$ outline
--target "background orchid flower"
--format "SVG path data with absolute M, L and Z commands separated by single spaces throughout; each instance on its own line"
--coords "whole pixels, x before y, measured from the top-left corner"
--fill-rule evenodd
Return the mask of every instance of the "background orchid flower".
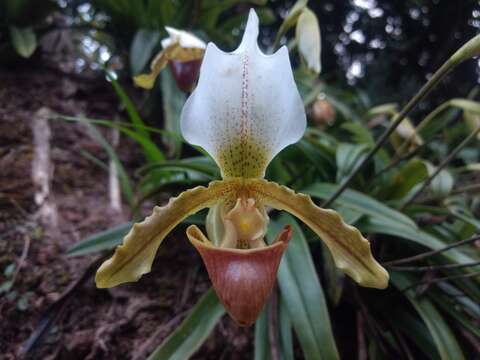
M 134 81 L 137 86 L 147 89 L 151 89 L 160 72 L 169 64 L 179 88 L 184 91 L 191 91 L 193 85 L 198 77 L 201 61 L 203 57 L 206 45 L 205 42 L 194 35 L 188 32 L 166 26 L 165 29 L 170 36 L 161 41 L 162 51 L 155 56 L 150 66 L 151 70 L 149 74 L 141 74 L 134 77 Z
M 181 119 L 181 129 L 184 137 L 191 144 L 201 146 L 212 156 L 220 168 L 224 180 L 211 182 L 207 187 L 198 187 L 185 191 L 162 207 L 155 207 L 152 214 L 142 222 L 135 224 L 113 256 L 102 264 L 96 275 L 97 286 L 103 288 L 137 280 L 144 274 L 149 272 L 157 249 L 167 234 L 186 217 L 205 208 L 210 208 L 206 221 L 207 236 L 194 224 L 187 229 L 187 235 L 202 257 L 217 294 L 231 316 L 241 325 L 253 324 L 272 290 L 281 257 L 291 237 L 291 229 L 287 226 L 269 246 L 263 241 L 268 225 L 267 207 L 289 212 L 309 226 L 325 243 L 331 252 L 336 265 L 363 287 L 384 288 L 388 285 L 388 274 L 372 256 L 369 243 L 356 228 L 345 224 L 337 212 L 317 207 L 307 195 L 297 193 L 286 187 L 263 179 L 266 167 L 274 156 L 285 147 L 297 141 L 302 137 L 306 127 L 304 106 L 295 84 L 286 46 L 271 55 L 265 55 L 258 47 L 258 17 L 252 9 L 240 47 L 230 53 L 221 52 L 212 42 L 208 44 L 200 72 L 198 85 L 184 106 Z

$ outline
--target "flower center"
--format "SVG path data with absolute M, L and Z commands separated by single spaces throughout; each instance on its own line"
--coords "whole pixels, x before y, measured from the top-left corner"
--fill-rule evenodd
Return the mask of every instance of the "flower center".
M 266 233 L 268 222 L 268 217 L 263 206 L 257 206 L 255 198 L 237 198 L 235 205 L 229 211 L 223 203 L 221 208 L 212 209 L 207 218 L 207 231 L 209 232 L 209 236 L 215 245 L 222 248 L 243 249 L 253 249 L 267 246 L 263 239 Z M 216 230 L 208 231 L 212 229 Z

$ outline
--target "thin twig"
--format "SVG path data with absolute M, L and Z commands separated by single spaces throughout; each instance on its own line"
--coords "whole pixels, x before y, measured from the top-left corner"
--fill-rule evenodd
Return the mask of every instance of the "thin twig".
M 363 160 L 359 163 L 333 195 L 322 204 L 322 207 L 328 207 L 345 191 L 349 184 L 360 171 L 373 157 L 380 149 L 388 139 L 389 137 L 400 124 L 413 109 L 440 81 L 449 71 L 458 64 L 450 59 L 449 59 L 438 69 L 432 77 L 419 91 L 406 105 L 396 117 L 392 124 L 388 127 L 377 141 L 375 145 Z
M 400 293 L 403 293 L 413 288 L 415 288 L 422 285 L 428 285 L 435 284 L 441 282 L 457 279 L 462 279 L 480 276 L 480 271 L 476 272 L 467 274 L 455 275 L 437 278 L 427 280 L 418 282 L 399 290 Z
M 388 343 L 385 338 L 384 332 L 374 317 L 370 315 L 367 307 L 363 301 L 359 293 L 358 288 L 354 288 L 354 292 L 353 295 L 356 303 L 359 307 L 361 313 L 366 326 L 365 327 L 370 333 L 370 337 L 380 340 L 377 343 L 384 354 L 390 353 L 386 347 L 384 343 Z
M 433 173 L 425 180 L 420 188 L 416 191 L 414 191 L 413 195 L 409 197 L 409 200 L 404 203 L 400 208 L 401 211 L 412 202 L 419 194 L 423 192 L 432 181 L 443 169 L 471 140 L 475 138 L 478 133 L 480 133 L 480 126 L 479 126 L 471 133 L 451 152 L 441 163 L 436 169 L 434 173 Z
M 188 310 L 185 310 L 175 315 L 172 319 L 163 324 L 160 324 L 155 331 L 151 334 L 149 338 L 145 341 L 138 347 L 134 349 L 131 359 L 134 360 L 139 360 L 146 359 L 149 353 L 151 353 L 165 338 L 166 334 L 181 321 L 188 312 Z
M 24 234 L 24 244 L 20 258 L 17 263 L 15 272 L 11 280 L 10 287 L 10 288 L 14 288 L 13 287 L 18 276 L 18 275 L 25 264 L 25 262 L 29 252 L 31 242 L 31 238 L 28 234 Z
M 414 360 L 415 358 L 411 352 L 411 351 L 408 346 L 408 345 L 403 337 L 396 327 L 395 326 L 391 329 L 393 330 L 393 334 L 395 338 L 398 342 L 400 346 L 400 347 L 403 351 L 405 353 L 406 359 L 410 360 Z
M 103 256 L 96 259 L 89 264 L 84 271 L 83 274 L 68 287 L 58 300 L 57 300 L 48 307 L 32 332 L 29 337 L 19 349 L 16 355 L 20 358 L 26 357 L 29 354 L 48 332 L 50 328 L 54 325 L 57 320 L 59 320 L 64 313 L 68 304 L 72 299 L 74 294 L 95 272 L 98 267 L 107 257 Z
M 431 138 L 411 151 L 405 155 L 400 157 L 396 157 L 392 162 L 375 174 L 375 178 L 376 178 L 394 168 L 402 162 L 410 159 L 416 155 L 421 150 L 422 150 L 436 138 Z
M 462 194 L 468 192 L 477 193 L 475 192 L 480 192 L 480 184 L 473 184 L 469 185 L 463 186 L 452 190 L 449 194 L 449 195 L 453 195 Z M 429 196 L 421 199 L 420 203 L 430 203 L 430 202 L 444 198 L 444 195 L 436 195 L 432 196 Z
M 357 349 L 358 355 L 357 359 L 360 360 L 366 360 L 368 359 L 367 355 L 367 351 L 365 338 L 364 331 L 364 321 L 363 316 L 361 311 L 357 311 Z
M 454 248 L 460 246 L 474 242 L 480 239 L 480 235 L 475 235 L 474 237 L 457 242 L 444 247 L 443 248 L 426 252 L 413 256 L 405 258 L 395 260 L 382 263 L 383 266 L 389 266 L 407 263 L 415 261 L 424 259 Z
M 480 260 L 475 262 L 466 263 L 460 264 L 448 264 L 442 265 L 420 266 L 387 266 L 389 269 L 397 271 L 417 272 L 428 271 L 432 271 L 450 269 L 459 269 L 469 267 L 474 267 L 480 265 Z
M 477 354 L 480 354 L 480 340 L 472 333 L 465 329 L 461 329 L 461 331 L 464 336 L 470 343 L 475 349 L 477 352 Z

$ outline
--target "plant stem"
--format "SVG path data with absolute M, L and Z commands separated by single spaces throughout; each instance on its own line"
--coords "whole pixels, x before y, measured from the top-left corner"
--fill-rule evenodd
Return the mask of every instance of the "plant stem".
M 416 283 L 399 290 L 400 293 L 402 293 L 422 285 L 429 285 L 433 284 L 450 280 L 470 278 L 480 276 L 480 271 L 472 273 L 457 275 L 443 277 L 419 282 Z
M 422 150 L 436 138 L 433 138 L 426 141 L 405 155 L 400 157 L 396 157 L 393 161 L 384 168 L 375 174 L 375 178 L 377 178 L 381 175 L 387 172 L 388 172 L 394 168 L 402 162 L 408 160 L 412 158 Z
M 459 246 L 471 243 L 480 240 L 480 235 L 474 236 L 474 237 L 457 242 L 444 247 L 443 248 L 426 252 L 413 256 L 396 260 L 385 262 L 381 264 L 384 266 L 388 266 L 402 264 L 411 262 L 424 259 L 443 252 Z
M 448 72 L 464 61 L 473 57 L 480 55 L 480 34 L 471 39 L 456 51 L 434 74 L 431 78 L 407 104 L 397 116 L 395 120 L 377 141 L 374 147 L 352 172 L 345 181 L 333 195 L 322 204 L 322 207 L 327 207 L 335 201 L 348 186 L 352 179 L 356 176 L 366 163 L 370 161 L 378 150 L 381 148 L 388 138 L 410 112 L 440 81 Z
M 474 267 L 480 265 L 480 261 L 476 261 L 476 262 L 465 263 L 459 264 L 446 264 L 442 265 L 420 266 L 388 266 L 388 268 L 393 270 L 396 271 L 406 271 L 413 272 L 430 271 L 450 269 L 458 269 L 468 267 Z
M 328 207 L 345 191 L 349 184 L 360 171 L 373 157 L 380 149 L 388 139 L 393 132 L 420 101 L 437 85 L 444 76 L 458 64 L 458 61 L 454 61 L 450 57 L 435 73 L 432 77 L 419 91 L 406 105 L 396 117 L 396 118 L 380 137 L 374 146 L 363 160 L 359 163 L 333 195 L 322 204 L 322 207 Z
M 432 181 L 443 169 L 471 140 L 480 132 L 480 125 L 462 141 L 444 160 L 436 169 L 434 173 L 429 176 L 418 190 L 413 193 L 409 198 L 409 200 L 404 203 L 400 208 L 401 211 L 408 205 L 422 192 L 423 192 Z
M 456 195 L 465 193 L 469 192 L 474 193 L 480 192 L 480 184 L 470 184 L 472 185 L 468 185 L 454 189 L 450 192 L 450 195 Z M 445 196 L 441 195 L 438 195 L 434 196 L 430 196 L 426 198 L 422 198 L 421 203 L 429 203 L 436 200 L 442 199 Z

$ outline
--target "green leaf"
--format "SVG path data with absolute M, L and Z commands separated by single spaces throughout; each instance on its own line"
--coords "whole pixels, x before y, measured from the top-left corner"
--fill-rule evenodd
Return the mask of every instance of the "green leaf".
M 443 248 L 448 244 L 436 237 L 428 233 L 417 228 L 413 228 L 401 223 L 397 222 L 393 219 L 389 221 L 385 221 L 382 219 L 371 217 L 369 221 L 362 225 L 361 230 L 367 233 L 380 233 L 395 236 L 409 240 L 433 250 L 437 250 Z M 462 252 L 457 249 L 451 249 L 442 253 L 443 256 L 457 263 L 466 263 L 475 261 L 473 258 Z
M 339 197 L 335 203 L 351 210 L 370 217 L 367 222 L 357 224 L 360 229 L 365 233 L 381 233 L 395 236 L 409 240 L 434 250 L 441 249 L 447 245 L 445 242 L 430 234 L 419 229 L 415 223 L 407 216 L 397 211 L 386 206 L 367 195 L 348 189 Z M 302 191 L 315 197 L 326 199 L 337 189 L 336 185 L 321 183 L 316 183 Z M 458 263 L 475 261 L 471 257 L 456 249 L 452 249 L 442 254 L 446 257 Z
M 159 164 L 148 165 L 138 170 L 138 174 L 145 174 L 155 169 L 167 169 L 179 171 L 194 171 L 204 175 L 211 179 L 216 178 L 220 178 L 220 174 L 218 166 L 210 159 L 205 157 L 193 157 L 191 158 L 185 158 L 181 160 L 177 161 L 167 161 L 163 163 Z
M 327 247 L 322 243 L 322 263 L 324 272 L 324 276 L 326 284 L 326 290 L 331 302 L 336 307 L 340 301 L 344 288 L 344 281 L 345 275 L 341 271 L 336 268 L 333 258 Z
M 110 250 L 121 244 L 124 237 L 128 232 L 133 224 L 133 222 L 128 222 L 94 234 L 74 244 L 66 253 L 67 256 L 75 256 L 84 255 L 105 250 Z M 190 216 L 181 223 L 185 224 L 189 224 L 204 225 L 205 214 L 198 213 Z
M 125 107 L 131 121 L 134 127 L 135 131 L 130 134 L 131 137 L 135 136 L 142 145 L 145 157 L 150 163 L 164 162 L 165 157 L 161 150 L 151 140 L 150 135 L 146 128 L 145 124 L 133 103 L 115 78 L 111 73 L 107 71 L 107 76 L 111 83 L 117 95 L 120 99 Z
M 424 324 L 418 317 L 414 317 L 411 313 L 401 308 L 397 311 L 388 313 L 387 318 L 391 325 L 390 326 L 394 327 L 401 331 L 417 345 L 419 349 L 421 349 L 428 358 L 435 360 L 440 359 L 440 357 L 436 353 L 435 345 L 426 326 Z
M 160 134 L 164 136 L 170 136 L 181 142 L 182 140 L 175 134 L 170 133 L 164 130 L 145 126 L 139 126 L 137 127 L 132 124 L 124 122 L 108 120 L 94 119 L 75 117 L 62 116 L 59 118 L 66 121 L 85 122 L 91 124 L 97 124 L 108 127 L 117 129 L 124 134 L 136 142 L 143 148 L 145 157 L 150 160 L 150 166 L 163 162 L 165 158 L 155 143 L 150 138 L 150 136 L 146 136 L 135 130 L 139 128 L 146 131 Z
M 371 216 L 383 221 L 388 222 L 394 221 L 410 228 L 417 229 L 417 227 L 413 220 L 401 213 L 387 206 L 367 195 L 347 188 L 335 202 L 335 204 L 354 210 L 362 214 Z M 316 198 L 327 199 L 337 190 L 338 185 L 326 183 L 315 183 L 301 191 Z
M 60 119 L 65 121 L 76 122 L 86 121 L 92 124 L 100 125 L 108 127 L 117 129 L 129 137 L 135 130 L 136 126 L 135 126 L 129 122 L 104 119 L 96 119 L 80 117 L 64 116 L 60 116 L 57 118 L 51 118 L 54 119 Z M 167 131 L 159 128 L 148 126 L 137 126 L 140 128 L 150 133 L 161 134 L 159 135 L 174 137 L 178 140 L 183 141 L 178 136 Z M 137 138 L 132 137 L 133 140 L 137 140 Z M 137 134 L 138 137 L 142 137 L 141 136 Z
M 95 234 L 84 239 L 78 242 L 71 247 L 67 252 L 67 256 L 76 256 L 88 254 L 105 250 L 109 250 L 113 248 L 121 243 L 123 238 L 128 232 L 133 224 L 132 222 L 128 222 Z
M 405 197 L 414 187 L 423 181 L 428 177 L 428 173 L 427 168 L 424 161 L 417 159 L 413 159 L 400 168 L 395 174 L 387 191 L 387 197 L 391 199 L 401 199 Z
M 271 360 L 270 351 L 270 345 L 268 331 L 268 319 L 267 308 L 266 306 L 255 323 L 254 342 L 254 360 Z
M 121 86 L 114 75 L 113 76 L 108 70 L 106 73 L 109 81 L 110 81 L 115 92 L 121 101 L 126 110 L 130 120 L 138 132 L 145 136 L 149 136 L 148 131 L 145 130 L 145 124 L 132 101 L 131 100 Z
M 278 280 L 282 299 L 285 303 L 291 320 L 306 359 L 338 359 L 339 357 L 331 327 L 329 314 L 322 288 L 305 238 L 295 219 L 289 215 L 283 213 L 277 221 L 271 221 L 267 236 L 270 243 L 281 230 L 284 225 L 291 224 L 293 231 L 293 237 L 279 267 Z
M 132 75 L 137 75 L 143 71 L 148 62 L 152 57 L 153 52 L 160 40 L 160 32 L 158 31 L 147 29 L 139 29 L 134 36 L 131 44 L 130 51 L 130 67 Z
M 90 136 L 102 146 L 107 153 L 109 157 L 112 161 L 117 170 L 118 175 L 123 193 L 127 200 L 130 205 L 132 205 L 134 201 L 133 189 L 130 183 L 130 180 L 126 171 L 116 153 L 115 150 L 109 143 L 97 128 L 87 121 L 85 121 L 81 118 L 77 119 L 84 124 L 88 130 Z
M 164 121 L 164 129 L 175 134 L 180 138 L 182 138 L 180 127 L 180 117 L 182 109 L 186 99 L 185 94 L 179 90 L 171 71 L 164 71 L 160 74 L 161 82 L 162 98 Z M 171 137 L 164 137 L 163 140 L 170 150 L 170 154 L 174 155 L 179 154 L 181 147 L 181 142 Z
M 476 323 L 475 325 L 475 319 L 478 319 L 479 317 L 478 313 L 471 317 L 473 318 L 468 318 L 458 305 L 453 302 L 451 296 L 447 296 L 443 294 L 435 294 L 433 299 L 437 305 L 441 307 L 443 311 L 450 315 L 452 319 L 459 323 L 469 332 L 478 338 L 480 338 L 480 329 Z M 479 306 L 467 297 L 465 297 L 465 300 L 471 301 L 474 305 Z M 458 298 L 464 297 L 460 294 L 462 293 L 458 294 Z
M 405 292 L 407 298 L 421 317 L 427 326 L 434 341 L 437 350 L 442 360 L 456 359 L 461 360 L 465 358 L 460 347 L 452 331 L 434 305 L 425 297 L 416 297 L 414 291 L 410 290 Z M 400 289 L 405 288 L 413 284 L 413 282 L 407 277 L 402 274 L 393 272 L 390 280 Z
M 11 26 L 10 29 L 10 35 L 12 43 L 15 49 L 19 55 L 25 58 L 29 58 L 34 52 L 37 46 L 36 36 L 31 27 L 22 28 Z
M 289 314 L 287 305 L 284 298 L 281 296 L 279 296 L 279 314 L 280 336 L 280 342 L 282 350 L 282 356 L 283 360 L 294 360 L 293 342 L 292 333 L 292 326 Z
M 339 182 L 350 174 L 358 163 L 362 161 L 368 148 L 367 146 L 363 145 L 344 143 L 340 143 L 337 148 L 336 154 L 337 174 L 337 182 Z
M 278 318 L 278 326 L 279 336 L 278 341 L 279 341 L 281 360 L 294 360 L 293 349 L 293 344 L 291 324 L 290 318 L 288 312 L 288 308 L 283 298 L 279 295 Z M 269 338 L 269 330 L 268 325 L 269 319 L 267 307 L 266 306 L 255 323 L 254 342 L 254 360 L 271 360 L 271 346 Z
M 223 305 L 219 301 L 212 288 L 204 294 L 196 305 L 192 309 L 188 316 L 176 330 L 149 356 L 148 360 L 184 360 L 189 358 L 203 343 L 207 338 L 225 312 Z
M 325 179 L 329 179 L 329 170 L 333 171 L 333 167 L 332 158 L 328 152 L 324 148 L 320 146 L 316 146 L 309 141 L 302 139 L 295 145 L 315 167 L 315 168 L 321 175 Z
M 348 131 L 353 135 L 353 139 L 356 143 L 365 144 L 370 146 L 374 145 L 374 139 L 372 135 L 368 129 L 364 125 L 359 122 L 347 122 L 343 124 L 340 127 Z
M 368 111 L 365 115 L 366 118 L 370 118 L 375 117 L 381 115 L 390 115 L 390 116 L 394 115 L 397 111 L 397 104 L 395 103 L 387 103 L 385 104 L 380 105 L 370 108 Z

